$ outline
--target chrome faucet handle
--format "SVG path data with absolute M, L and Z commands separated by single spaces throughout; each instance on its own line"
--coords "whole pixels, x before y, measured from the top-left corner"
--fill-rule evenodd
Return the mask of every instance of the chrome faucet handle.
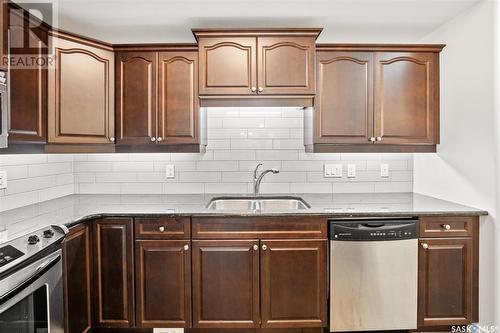
M 257 178 L 257 174 L 260 167 L 261 165 L 262 167 L 263 163 L 260 163 L 255 167 L 253 177 L 254 175 L 253 179 L 256 180 Z

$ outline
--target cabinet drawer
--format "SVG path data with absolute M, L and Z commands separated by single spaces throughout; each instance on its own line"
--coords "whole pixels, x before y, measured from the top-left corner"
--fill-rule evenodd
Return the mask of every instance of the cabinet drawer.
M 135 218 L 135 239 L 190 239 L 190 217 L 162 217 L 160 218 Z
M 261 238 L 274 239 L 288 239 L 293 238 L 297 239 L 310 238 L 318 238 L 322 239 L 327 237 L 327 218 L 299 216 L 300 217 L 205 217 L 193 218 L 192 228 L 193 230 L 193 239 L 257 239 Z
M 473 229 L 474 217 L 422 217 L 420 220 L 420 237 L 437 237 L 441 238 L 446 237 L 472 237 Z

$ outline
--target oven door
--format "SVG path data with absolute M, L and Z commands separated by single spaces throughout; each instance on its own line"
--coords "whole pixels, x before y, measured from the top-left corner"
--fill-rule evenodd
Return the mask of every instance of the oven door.
M 63 300 L 62 277 L 61 250 L 59 250 L 7 276 L 0 281 L 0 332 L 19 333 L 63 333 Z

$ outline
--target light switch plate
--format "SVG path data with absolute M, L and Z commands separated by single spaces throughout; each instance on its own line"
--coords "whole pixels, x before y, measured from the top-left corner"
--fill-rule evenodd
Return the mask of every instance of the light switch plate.
M 387 164 L 381 164 L 380 167 L 380 176 L 383 178 L 388 178 L 389 176 L 389 165 Z
M 327 178 L 341 178 L 342 176 L 342 164 L 325 164 L 324 167 L 324 177 Z
M 355 178 L 356 176 L 356 165 L 354 164 L 348 164 L 347 177 L 350 178 Z
M 8 185 L 7 178 L 7 172 L 5 171 L 0 171 L 0 189 L 6 189 Z
M 169 179 L 175 178 L 175 165 L 171 164 L 167 165 L 166 166 L 166 178 Z
M 153 331 L 153 333 L 184 333 L 184 329 L 182 328 L 154 328 Z

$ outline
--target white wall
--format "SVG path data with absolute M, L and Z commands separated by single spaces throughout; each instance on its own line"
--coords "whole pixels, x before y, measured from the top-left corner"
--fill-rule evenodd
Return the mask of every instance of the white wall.
M 260 161 L 264 163 L 263 168 L 278 168 L 281 172 L 276 175 L 267 175 L 262 184 L 262 193 L 317 193 L 362 192 L 411 192 L 413 184 L 413 154 L 308 154 L 304 152 L 303 137 L 303 112 L 301 108 L 279 107 L 255 108 L 211 108 L 207 109 L 208 119 L 208 141 L 207 152 L 203 154 L 103 154 L 76 155 L 74 164 L 76 193 L 155 193 L 159 194 L 186 193 L 251 193 L 253 170 Z M 323 163 L 343 164 L 343 178 L 323 178 Z M 176 166 L 176 179 L 165 179 L 165 167 L 168 163 Z M 391 171 L 389 178 L 380 178 L 380 163 L 388 163 Z M 356 164 L 357 177 L 350 179 L 346 178 L 348 163 Z
M 493 101 L 493 1 L 483 1 L 442 26 L 420 42 L 448 44 L 441 55 L 441 143 L 437 154 L 414 154 L 414 191 L 484 209 L 490 212 L 490 216 L 481 221 L 480 278 L 480 323 L 485 324 L 492 324 L 496 313 L 496 323 L 500 325 L 500 308 L 494 308 L 494 264 L 498 265 L 498 259 L 494 260 L 494 234 L 498 238 L 499 227 L 497 218 L 496 155 L 495 115 Z

